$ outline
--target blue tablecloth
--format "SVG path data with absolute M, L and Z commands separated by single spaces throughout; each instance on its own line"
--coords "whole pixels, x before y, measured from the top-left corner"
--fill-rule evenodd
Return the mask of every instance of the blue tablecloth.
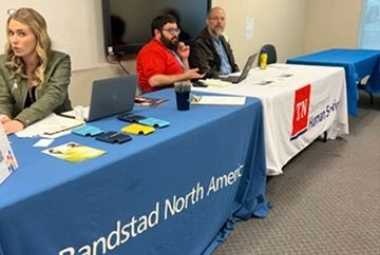
M 66 255 L 89 254 L 184 255 L 209 254 L 222 242 L 237 219 L 246 219 L 254 216 L 266 217 L 270 206 L 266 198 L 266 175 L 262 105 L 258 99 L 248 98 L 245 106 L 192 106 L 189 111 L 180 112 L 176 110 L 173 90 L 169 89 L 147 95 L 154 97 L 165 98 L 170 100 L 156 108 L 136 107 L 133 113 L 170 121 L 171 125 L 147 136 L 134 136 L 132 141 L 124 144 L 109 144 L 90 137 L 82 137 L 73 134 L 56 139 L 52 146 L 60 145 L 71 141 L 107 151 L 106 155 L 77 164 L 70 163 L 42 153 L 43 148 L 31 147 L 38 139 L 9 137 L 20 166 L 0 187 L 0 255 Z M 106 130 L 118 130 L 128 124 L 112 117 L 91 123 Z
M 358 90 L 357 83 L 366 76 L 370 74 L 370 78 L 365 87 L 366 90 L 371 93 L 380 93 L 380 68 L 379 64 L 380 58 L 380 50 L 354 49 L 330 49 L 323 51 L 314 53 L 298 57 L 292 58 L 287 60 L 287 63 L 292 64 L 322 65 L 329 66 L 341 66 L 345 68 L 346 76 L 348 110 L 351 115 L 357 116 L 357 102 L 359 94 Z

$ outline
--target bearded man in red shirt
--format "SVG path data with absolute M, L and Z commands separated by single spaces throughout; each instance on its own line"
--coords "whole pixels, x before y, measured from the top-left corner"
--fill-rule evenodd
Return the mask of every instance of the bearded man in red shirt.
M 188 59 L 190 51 L 190 47 L 184 43 L 179 41 L 180 30 L 178 27 L 176 18 L 169 14 L 163 14 L 154 18 L 151 24 L 152 40 L 141 49 L 136 59 L 136 69 L 138 76 L 138 82 L 142 92 L 144 93 L 170 87 L 177 81 L 184 81 L 203 78 L 204 74 L 198 73 L 198 68 L 190 69 Z

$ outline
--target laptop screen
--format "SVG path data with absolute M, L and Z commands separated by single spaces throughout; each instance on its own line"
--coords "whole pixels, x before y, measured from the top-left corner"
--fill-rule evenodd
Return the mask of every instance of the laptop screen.
M 136 92 L 137 84 L 137 75 L 129 75 L 127 76 L 118 77 L 94 81 L 93 83 L 90 107 L 89 112 L 88 121 L 90 121 L 114 115 L 125 112 L 131 111 L 134 106 L 134 100 Z
M 98 80 L 93 81 L 92 87 L 90 104 L 88 107 L 76 106 L 75 105 L 74 110 L 62 113 L 60 115 L 77 118 L 81 118 L 88 122 L 91 121 L 126 112 L 133 110 L 137 86 L 137 75 L 129 75 L 125 76 Z

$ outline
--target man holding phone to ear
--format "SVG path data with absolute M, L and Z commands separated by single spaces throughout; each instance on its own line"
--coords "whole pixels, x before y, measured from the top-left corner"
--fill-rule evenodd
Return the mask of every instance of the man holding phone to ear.
M 204 75 L 199 73 L 199 68 L 190 69 L 188 59 L 190 51 L 190 47 L 179 41 L 179 37 L 180 30 L 178 27 L 176 18 L 169 14 L 163 14 L 154 18 L 151 24 L 151 30 L 153 39 L 140 50 L 136 59 L 136 69 L 138 76 L 138 82 L 143 93 L 173 86 L 174 82 L 183 81 L 202 78 Z
M 226 23 L 226 15 L 224 10 L 220 7 L 214 7 L 209 12 L 206 22 L 207 26 L 197 37 L 195 40 L 191 50 L 189 59 L 191 67 L 198 67 L 201 73 L 206 73 L 205 78 L 216 78 L 221 75 L 227 75 L 231 73 L 238 72 L 239 68 L 235 61 L 231 47 L 223 35 L 224 30 Z

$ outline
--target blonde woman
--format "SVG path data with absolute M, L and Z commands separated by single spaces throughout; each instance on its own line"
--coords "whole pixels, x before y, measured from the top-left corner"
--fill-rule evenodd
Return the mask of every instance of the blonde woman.
M 47 32 L 47 26 L 43 17 L 37 12 L 30 8 L 21 8 L 11 13 L 7 21 L 6 28 L 8 41 L 5 46 L 5 53 L 0 56 L 0 119 L 6 133 L 11 134 L 21 130 L 33 123 L 46 117 L 53 112 L 58 113 L 72 109 L 68 93 L 68 86 L 70 82 L 71 70 L 71 64 L 70 57 L 63 53 L 52 50 L 51 41 Z

